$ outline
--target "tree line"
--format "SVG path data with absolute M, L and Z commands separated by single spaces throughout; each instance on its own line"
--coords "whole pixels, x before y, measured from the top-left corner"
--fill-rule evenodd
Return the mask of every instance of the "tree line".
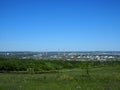
M 24 59 L 12 59 L 0 58 L 0 71 L 24 71 L 31 70 L 31 69 L 35 71 L 42 71 L 57 70 L 65 69 L 80 68 L 85 68 L 92 67 L 105 66 L 110 65 L 112 66 L 116 65 L 120 65 L 120 62 L 118 61 L 106 61 L 102 62 L 98 61 L 73 61 L 57 60 L 40 60 Z

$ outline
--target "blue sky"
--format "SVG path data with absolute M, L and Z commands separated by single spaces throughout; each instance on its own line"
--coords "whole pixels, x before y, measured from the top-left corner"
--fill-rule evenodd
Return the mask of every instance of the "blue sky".
M 120 0 L 0 0 L 0 51 L 43 51 L 47 49 L 49 51 L 63 50 L 80 51 L 113 51 L 120 51 Z

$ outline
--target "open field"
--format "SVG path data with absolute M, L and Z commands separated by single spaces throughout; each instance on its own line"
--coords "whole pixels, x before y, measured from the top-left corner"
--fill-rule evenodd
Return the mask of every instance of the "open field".
M 86 74 L 86 70 L 79 68 L 71 69 L 67 69 L 59 70 L 59 73 L 53 73 L 35 74 L 20 74 L 2 73 L 0 75 L 0 90 L 120 90 L 120 66 L 118 65 L 116 66 L 110 66 L 98 67 L 92 68 L 92 66 L 89 70 L 89 75 Z

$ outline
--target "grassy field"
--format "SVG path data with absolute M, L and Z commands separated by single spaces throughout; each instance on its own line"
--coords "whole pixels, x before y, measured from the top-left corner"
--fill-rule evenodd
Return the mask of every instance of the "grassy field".
M 78 68 L 76 69 L 68 69 L 60 70 L 59 73 L 53 73 L 35 74 L 16 74 L 0 73 L 0 90 L 120 90 L 120 66 L 113 66 L 115 67 L 110 66 L 106 66 L 104 67 L 100 67 L 90 68 L 89 71 L 89 75 L 86 74 L 86 70 Z

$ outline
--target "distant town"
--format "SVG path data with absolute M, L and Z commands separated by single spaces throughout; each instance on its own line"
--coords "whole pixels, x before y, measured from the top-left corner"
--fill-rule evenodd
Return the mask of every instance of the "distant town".
M 66 51 L 56 52 L 58 51 L 52 52 L 46 52 L 48 51 L 44 52 L 29 52 L 25 51 L 27 52 L 0 52 L 0 57 L 9 58 L 15 58 L 24 59 L 28 59 L 43 60 L 67 60 L 82 61 L 94 60 L 97 61 L 117 61 L 115 60 L 119 61 L 120 59 L 120 52 L 118 51 L 106 51 L 108 52 L 104 51 L 88 51 L 90 52 L 85 51 L 87 52 L 81 51 L 82 52 L 78 51 L 72 51 L 74 52 L 70 51 L 68 51 L 64 52 Z

